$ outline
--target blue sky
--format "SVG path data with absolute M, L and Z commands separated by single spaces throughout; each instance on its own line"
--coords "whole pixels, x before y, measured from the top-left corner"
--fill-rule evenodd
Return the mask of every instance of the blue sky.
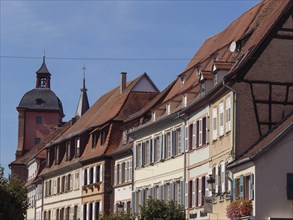
M 159 1 L 151 0 L 138 1 L 134 0 L 122 1 L 68 1 L 9 1 L 1 0 L 0 52 L 1 56 L 0 71 L 1 112 L 0 163 L 5 169 L 5 176 L 9 174 L 8 164 L 14 160 L 17 141 L 18 115 L 16 109 L 24 93 L 35 87 L 35 73 L 41 65 L 43 52 L 45 50 L 47 66 L 52 75 L 51 82 L 51 88 L 62 101 L 65 115 L 64 121 L 69 120 L 75 113 L 82 83 L 82 67 L 86 66 L 86 83 L 89 99 L 91 105 L 103 94 L 118 85 L 120 81 L 120 72 L 125 71 L 129 80 L 134 78 L 146 71 L 161 91 L 176 78 L 184 69 L 189 61 L 206 39 L 220 32 L 234 20 L 250 8 L 260 2 L 259 0 L 207 0 L 171 1 L 163 0 Z

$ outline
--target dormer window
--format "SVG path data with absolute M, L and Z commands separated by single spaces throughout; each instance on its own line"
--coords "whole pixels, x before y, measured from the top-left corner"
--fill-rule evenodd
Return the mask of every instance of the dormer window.
M 127 130 L 124 130 L 122 134 L 122 143 L 125 144 L 127 143 Z
M 51 150 L 47 149 L 46 154 L 46 166 L 49 167 L 50 163 L 50 151 Z
M 70 160 L 70 155 L 71 151 L 70 153 L 71 144 L 69 140 L 66 144 L 66 160 Z
M 166 114 L 169 115 L 171 111 L 170 103 L 167 103 L 166 106 Z
M 103 131 L 101 133 L 101 142 L 100 146 L 103 147 L 105 143 L 106 139 L 106 133 L 107 132 Z
M 200 83 L 200 94 L 203 95 L 206 93 L 206 89 L 205 80 L 202 80 Z
M 187 105 L 187 94 L 184 94 L 182 97 L 182 107 L 186 107 Z
M 152 118 L 155 123 L 156 120 L 156 112 L 154 110 L 152 113 Z
M 181 76 L 180 77 L 180 84 L 183 85 L 184 85 L 185 81 L 184 75 L 183 75 Z
M 55 164 L 59 164 L 59 146 L 56 146 L 55 149 Z
M 75 156 L 78 157 L 80 156 L 80 139 L 78 138 L 76 138 L 75 143 Z
M 218 74 L 216 70 L 213 74 L 213 80 L 215 86 L 218 82 Z
M 97 144 L 98 137 L 97 133 L 93 133 L 92 136 L 92 149 L 95 149 Z

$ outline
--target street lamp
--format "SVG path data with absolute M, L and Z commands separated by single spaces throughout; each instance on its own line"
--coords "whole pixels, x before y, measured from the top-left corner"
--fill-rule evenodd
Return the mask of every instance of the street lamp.
M 123 213 L 124 205 L 124 203 L 120 201 L 117 205 L 118 213 L 118 215 Z
M 209 189 L 212 193 L 212 197 L 215 193 L 214 194 L 213 184 L 215 183 L 215 179 L 213 178 L 212 174 L 210 174 L 208 179 L 207 180 L 208 186 L 209 184 Z

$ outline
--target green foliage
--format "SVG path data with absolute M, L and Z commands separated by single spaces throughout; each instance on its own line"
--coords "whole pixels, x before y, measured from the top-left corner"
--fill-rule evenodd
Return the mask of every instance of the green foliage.
M 172 220 L 184 220 L 185 218 L 185 214 L 184 209 L 173 201 L 166 202 L 160 200 L 148 199 L 146 205 L 142 207 L 140 207 L 140 219 L 143 220 L 150 220 L 148 219 L 157 220 L 161 219 Z
M 12 177 L 12 178 L 8 180 L 3 177 L 3 174 L 1 174 L 0 179 L 0 219 L 13 220 L 23 220 L 26 213 L 26 209 L 28 208 L 27 193 L 26 189 L 22 180 L 17 177 Z M 3 172 L 3 167 L 0 167 L 0 168 Z

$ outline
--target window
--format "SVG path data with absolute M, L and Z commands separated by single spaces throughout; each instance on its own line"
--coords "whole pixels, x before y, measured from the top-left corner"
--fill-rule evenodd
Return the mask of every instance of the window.
M 76 173 L 75 174 L 74 187 L 75 189 L 79 189 L 79 183 L 80 179 L 79 176 L 79 172 L 78 172 Z
M 152 112 L 152 118 L 155 123 L 156 119 L 156 112 L 154 112 L 156 111 Z
M 171 103 L 167 103 L 166 106 L 166 114 L 169 115 L 171 111 L 170 104 Z
M 98 137 L 96 136 L 99 136 L 95 133 L 93 133 L 92 136 L 92 149 L 95 149 L 97 144 L 97 141 Z
M 103 131 L 101 133 L 101 142 L 100 146 L 103 147 L 105 143 L 106 139 L 106 133 L 107 132 Z
M 195 194 L 194 187 L 194 182 L 193 180 L 189 180 L 188 185 L 188 206 L 189 208 L 194 207 L 194 197 L 195 199 L 194 194 Z
M 78 157 L 80 156 L 80 139 L 78 138 L 76 138 L 75 143 L 75 156 Z
M 203 144 L 203 137 L 202 136 L 203 132 L 202 123 L 202 119 L 200 119 L 197 121 L 198 135 L 198 146 L 202 146 Z
M 166 157 L 169 158 L 172 156 L 172 146 L 171 135 L 171 131 L 170 131 L 166 133 L 165 136 L 166 153 Z
M 182 142 L 183 137 L 182 133 L 183 133 L 182 131 L 182 127 L 180 127 L 176 129 L 175 132 L 175 138 L 176 150 L 175 148 L 176 152 L 175 153 L 177 154 L 181 154 L 183 151 L 183 140 Z
M 88 183 L 87 179 L 88 179 L 87 169 L 84 169 L 84 185 L 88 185 Z
M 124 183 L 125 183 L 125 179 L 126 181 L 125 176 L 126 166 L 124 161 L 121 166 L 122 171 L 121 172 L 121 182 Z
M 61 193 L 60 192 L 60 177 L 58 177 L 57 180 L 57 194 Z
M 214 108 L 212 112 L 212 116 L 213 120 L 212 123 L 213 121 L 212 125 L 213 123 L 213 140 L 216 140 L 217 138 L 217 108 Z
M 124 130 L 122 134 L 122 143 L 125 144 L 127 143 L 127 130 Z
M 42 117 L 41 116 L 37 116 L 36 119 L 36 124 L 42 124 Z
M 151 151 L 150 147 L 151 148 L 150 144 L 150 140 L 147 140 L 145 143 L 145 159 L 144 163 L 145 165 L 149 165 L 150 163 Z
M 46 154 L 46 166 L 49 167 L 50 165 L 50 151 L 51 150 L 47 149 Z
M 154 155 L 155 153 L 154 157 L 154 161 L 156 162 L 161 160 L 161 136 L 156 136 L 154 139 L 154 152 L 155 150 Z
M 287 173 L 287 199 L 289 200 L 293 200 L 293 173 Z
M 166 201 L 170 201 L 171 199 L 171 183 L 167 183 L 167 185 L 166 183 L 164 188 L 165 190 L 165 194 L 164 192 L 165 197 L 164 200 Z
M 226 100 L 226 132 L 229 132 L 231 129 L 231 99 L 229 96 Z
M 142 165 L 142 143 L 138 143 L 136 147 L 136 167 L 141 167 Z
M 182 107 L 186 107 L 187 105 L 187 94 L 184 94 L 182 98 Z
M 183 182 L 181 181 L 177 181 L 173 184 L 175 184 L 175 202 L 177 202 L 177 204 L 181 205 L 182 203 L 182 188 Z
M 208 138 L 207 134 L 206 130 L 207 132 L 207 120 L 205 116 L 203 119 L 202 117 L 202 144 L 207 144 L 207 138 Z
M 35 138 L 35 145 L 39 144 L 41 141 L 41 139 L 39 138 Z
M 66 144 L 66 160 L 70 160 L 70 152 L 71 144 L 69 140 Z
M 242 175 L 239 177 L 233 180 L 233 200 L 240 198 L 244 199 L 253 200 L 254 198 L 254 174 L 249 174 L 251 175 L 245 175 L 247 176 Z
M 55 149 L 55 164 L 59 164 L 59 146 L 56 146 Z
M 218 82 L 218 73 L 215 71 L 213 74 L 213 80 L 215 86 Z
M 206 93 L 206 87 L 205 82 L 203 79 L 200 84 L 200 94 L 203 95 Z
M 225 104 L 221 103 L 219 105 L 219 136 L 223 136 L 224 134 L 224 105 Z

